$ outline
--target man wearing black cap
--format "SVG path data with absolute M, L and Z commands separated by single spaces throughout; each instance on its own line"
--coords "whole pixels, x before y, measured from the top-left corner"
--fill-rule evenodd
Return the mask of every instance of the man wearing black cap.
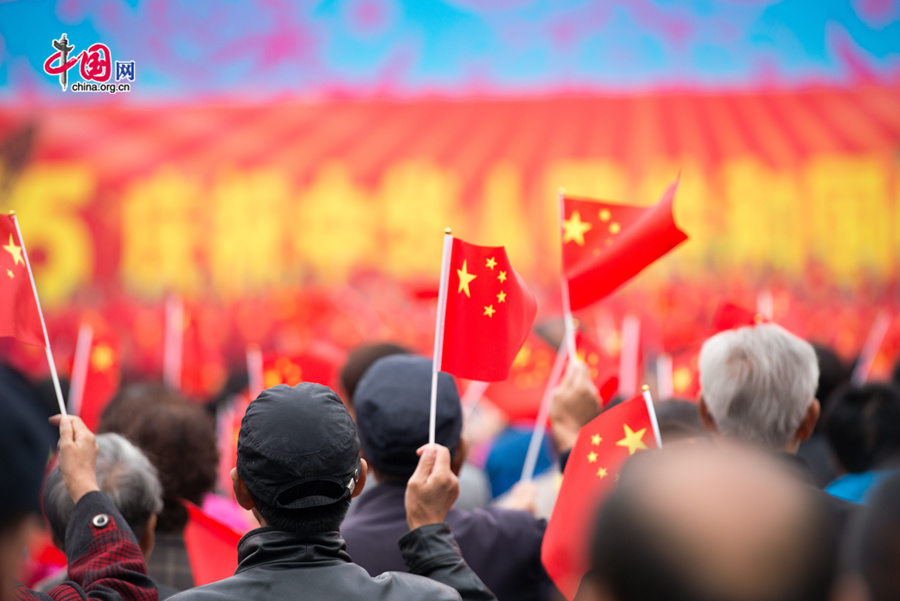
M 281 385 L 265 390 L 248 407 L 239 432 L 237 466 L 231 471 L 237 502 L 254 513 L 262 526 L 243 536 L 237 548 L 239 564 L 233 577 L 175 595 L 176 601 L 276 599 L 298 598 L 335 601 L 384 600 L 490 600 L 495 599 L 463 561 L 443 518 L 458 494 L 458 486 L 449 466 L 449 451 L 438 446 L 421 449 L 422 459 L 410 482 L 408 506 L 408 532 L 394 540 L 413 574 L 387 573 L 374 578 L 352 562 L 339 531 L 352 497 L 362 492 L 366 479 L 367 464 L 361 457 L 356 427 L 339 397 L 326 386 L 306 382 L 293 387 Z
M 68 580 L 45 593 L 37 593 L 17 584 L 21 560 L 39 514 L 39 496 L 43 472 L 47 461 L 50 441 L 48 430 L 35 410 L 36 400 L 10 387 L 10 382 L 5 379 L 0 382 L 0 456 L 4 460 L 0 476 L 0 600 L 46 600 L 73 601 L 87 599 L 157 601 L 157 591 L 146 575 L 142 553 L 128 525 L 110 500 L 98 489 L 95 471 L 97 450 L 94 436 L 79 418 L 55 416 L 51 421 L 60 427 L 59 466 L 65 485 L 75 504 L 67 528 L 65 546 L 68 562 Z
M 391 542 L 406 530 L 404 499 L 408 491 L 406 483 L 416 468 L 416 451 L 427 439 L 429 420 L 429 398 L 431 382 L 431 359 L 410 355 L 395 355 L 380 359 L 367 370 L 354 395 L 357 422 L 364 454 L 379 484 L 359 498 L 353 514 L 345 521 L 342 529 L 349 551 L 356 561 L 372 574 L 403 569 L 403 558 Z M 545 524 L 527 512 L 490 507 L 471 511 L 451 509 L 445 519 L 458 542 L 465 560 L 501 601 L 535 601 L 547 598 L 552 586 L 541 564 L 540 551 Z M 462 413 L 458 392 L 451 376 L 443 373 L 439 375 L 436 422 L 436 442 L 451 449 L 453 470 L 458 472 L 465 459 L 465 443 L 461 437 Z

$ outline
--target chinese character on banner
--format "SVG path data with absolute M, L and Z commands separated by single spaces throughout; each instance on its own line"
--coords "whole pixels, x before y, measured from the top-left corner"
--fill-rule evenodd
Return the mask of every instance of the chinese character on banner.
M 80 70 L 82 77 L 85 81 L 92 80 L 100 82 L 105 82 L 109 80 L 111 76 L 111 56 L 109 48 L 105 45 L 101 43 L 95 43 L 79 55 L 81 59 Z
M 120 81 L 126 79 L 133 82 L 135 79 L 135 61 L 115 61 L 115 81 Z

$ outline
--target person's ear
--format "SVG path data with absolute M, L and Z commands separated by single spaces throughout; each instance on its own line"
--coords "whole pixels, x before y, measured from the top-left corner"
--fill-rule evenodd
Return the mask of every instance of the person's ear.
M 155 544 L 155 530 L 157 523 L 157 514 L 152 514 L 145 524 L 140 540 L 138 542 L 144 556 L 145 560 L 149 559 Z
M 368 466 L 367 462 L 361 458 L 360 461 L 360 473 L 355 487 L 351 494 L 351 498 L 356 497 L 362 493 L 365 487 L 366 482 L 367 478 Z
M 810 438 L 820 417 L 821 409 L 820 403 L 817 399 L 813 399 L 797 431 L 795 440 L 798 444 Z
M 232 481 L 234 494 L 239 505 L 246 510 L 252 510 L 255 508 L 255 504 L 251 495 L 245 484 L 238 474 L 236 468 L 232 468 L 230 473 Z
M 451 461 L 451 471 L 458 477 L 469 451 L 469 444 L 465 437 L 461 436 L 454 456 Z
M 707 431 L 713 433 L 718 433 L 718 428 L 705 402 L 704 398 L 701 394 L 698 398 L 698 410 L 702 424 Z

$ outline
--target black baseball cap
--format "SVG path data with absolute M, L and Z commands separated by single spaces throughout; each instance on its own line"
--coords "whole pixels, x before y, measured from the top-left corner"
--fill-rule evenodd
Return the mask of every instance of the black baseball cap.
M 382 474 L 407 478 L 415 471 L 418 460 L 416 450 L 428 442 L 432 364 L 430 359 L 413 355 L 392 355 L 378 360 L 368 369 L 356 388 L 354 403 L 362 447 L 368 462 Z M 449 448 L 454 456 L 460 439 L 463 421 L 460 399 L 454 379 L 448 373 L 439 373 L 436 409 L 436 442 Z
M 304 509 L 323 506 L 349 499 L 359 478 L 360 462 L 360 445 L 355 425 L 337 394 L 326 386 L 312 383 L 301 383 L 295 386 L 279 385 L 263 391 L 249 406 L 242 420 L 238 441 L 237 472 L 256 501 L 276 509 Z

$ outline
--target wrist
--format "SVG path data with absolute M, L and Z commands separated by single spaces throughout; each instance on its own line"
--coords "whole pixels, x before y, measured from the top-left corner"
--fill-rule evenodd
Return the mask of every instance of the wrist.
M 414 530 L 421 527 L 434 524 L 440 524 L 444 522 L 443 518 L 438 518 L 435 516 L 409 516 L 407 521 L 410 530 Z
M 66 485 L 72 500 L 77 504 L 80 499 L 88 493 L 100 490 L 97 482 L 96 477 L 85 477 L 74 480 Z

